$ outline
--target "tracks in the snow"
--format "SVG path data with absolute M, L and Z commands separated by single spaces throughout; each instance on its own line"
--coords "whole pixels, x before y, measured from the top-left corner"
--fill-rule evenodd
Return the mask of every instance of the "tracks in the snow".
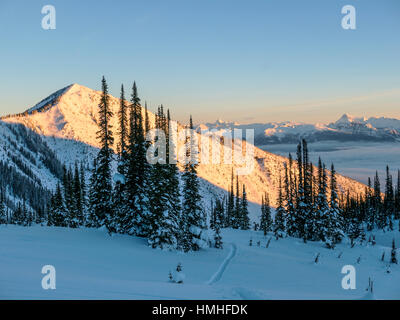
M 209 285 L 211 285 L 215 283 L 220 280 L 227 267 L 236 254 L 237 250 L 237 248 L 236 244 L 232 243 L 230 244 L 231 248 L 230 251 L 228 255 L 221 264 L 217 271 L 216 272 L 210 279 L 207 283 Z

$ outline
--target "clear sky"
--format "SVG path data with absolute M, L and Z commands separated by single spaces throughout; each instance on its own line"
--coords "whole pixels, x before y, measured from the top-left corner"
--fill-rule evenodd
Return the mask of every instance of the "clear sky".
M 219 118 L 242 123 L 276 121 L 330 122 L 345 112 L 359 116 L 388 116 L 400 118 L 400 0 L 239 0 L 184 0 L 98 1 L 52 0 L 40 1 L 0 0 L 0 114 L 21 112 L 58 89 L 72 83 L 78 83 L 98 90 L 103 73 L 109 82 L 111 95 L 118 96 L 121 83 L 128 87 L 136 80 L 142 100 L 147 100 L 153 110 L 161 103 L 172 110 L 174 118 L 183 121 L 192 113 L 196 122 L 210 122 Z M 357 30 L 344 30 L 341 26 L 341 7 L 348 4 L 356 8 Z M 56 30 L 43 30 L 41 9 L 46 3 L 56 7 Z

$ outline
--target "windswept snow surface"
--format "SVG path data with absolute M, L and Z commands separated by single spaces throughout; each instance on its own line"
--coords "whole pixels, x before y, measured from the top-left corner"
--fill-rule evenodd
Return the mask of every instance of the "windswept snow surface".
M 335 250 L 325 249 L 321 243 L 309 242 L 305 244 L 299 239 L 288 238 L 276 240 L 272 238 L 269 248 L 265 247 L 270 235 L 264 238 L 261 232 L 230 230 L 223 230 L 224 250 L 208 249 L 186 254 L 150 249 L 143 239 L 119 235 L 109 236 L 104 230 L 58 228 L 52 227 L 22 227 L 1 225 L 0 230 L 0 299 L 7 299 L 362 299 L 366 298 L 369 276 L 374 282 L 374 299 L 400 299 L 400 265 L 390 265 L 391 272 L 387 273 L 392 238 L 400 244 L 400 235 L 398 231 L 384 233 L 380 231 L 375 233 L 377 242 L 375 246 L 357 244 L 353 249 L 346 242 L 337 246 Z M 41 270 L 44 265 L 53 265 L 56 270 L 56 290 L 44 290 L 41 285 L 42 277 Z M 342 290 L 341 283 L 344 276 L 341 272 L 343 266 L 351 264 L 356 268 L 356 290 Z M 168 272 L 174 270 L 178 262 L 182 263 L 185 280 L 183 284 L 169 283 Z M 319 264 L 314 264 L 314 258 L 320 252 Z M 385 251 L 385 262 L 379 260 Z M 253 246 L 249 246 L 250 237 L 253 241 Z

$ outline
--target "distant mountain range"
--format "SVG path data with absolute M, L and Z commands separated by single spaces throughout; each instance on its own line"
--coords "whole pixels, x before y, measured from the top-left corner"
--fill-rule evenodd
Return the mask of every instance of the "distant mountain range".
M 310 124 L 294 122 L 277 122 L 265 123 L 241 124 L 219 120 L 214 123 L 208 123 L 202 124 L 197 127 L 198 130 L 209 130 L 214 129 L 221 133 L 229 129 L 237 128 L 238 129 L 255 129 L 255 145 L 260 146 L 270 144 L 297 143 L 300 139 L 305 138 L 308 142 L 329 141 L 356 141 L 379 142 L 400 142 L 400 120 L 398 119 L 381 117 L 359 118 L 346 114 L 344 114 L 338 121 L 327 124 Z

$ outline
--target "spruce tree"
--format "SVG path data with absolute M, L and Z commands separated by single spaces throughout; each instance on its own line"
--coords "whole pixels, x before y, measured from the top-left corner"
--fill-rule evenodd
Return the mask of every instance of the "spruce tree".
M 171 125 L 171 118 L 169 110 L 167 110 L 167 120 L 165 129 L 167 146 L 166 162 L 163 166 L 165 170 L 165 175 L 167 190 L 166 188 L 167 204 L 167 214 L 170 221 L 170 231 L 178 243 L 180 249 L 182 249 L 182 242 L 181 238 L 182 236 L 180 225 L 182 217 L 181 195 L 179 175 L 179 171 L 177 165 L 177 139 Z
M 310 164 L 308 160 L 308 153 L 307 144 L 304 138 L 301 143 L 298 144 L 297 151 L 298 180 L 298 194 L 296 204 L 296 233 L 297 237 L 302 238 L 305 243 L 309 237 L 308 232 L 309 230 L 308 219 L 313 211 L 312 204 L 312 194 L 311 183 L 312 175 L 310 172 Z
M 218 249 L 222 249 L 223 247 L 223 243 L 221 233 L 221 229 L 223 225 L 223 216 L 224 210 L 222 201 L 220 199 L 216 199 L 215 203 L 215 207 L 213 208 L 213 212 L 212 216 L 214 217 L 213 225 L 214 235 L 214 247 Z
M 122 224 L 125 228 L 125 232 L 129 234 L 135 234 L 144 237 L 148 236 L 148 217 L 149 213 L 147 200 L 149 177 L 149 165 L 146 158 L 146 142 L 144 136 L 144 123 L 142 115 L 142 110 L 136 84 L 134 82 L 132 89 L 129 123 L 130 128 L 128 142 L 129 142 L 126 178 L 126 182 L 125 186 L 127 194 L 128 213 Z
M 83 163 L 81 163 L 80 168 L 80 180 L 81 192 L 82 210 L 83 214 L 82 219 L 82 225 L 85 225 L 86 221 L 88 201 L 87 198 L 87 188 L 86 184 L 85 171 Z
M 127 150 L 128 142 L 128 120 L 127 113 L 128 107 L 126 104 L 124 87 L 125 86 L 121 85 L 120 106 L 118 112 L 118 116 L 119 128 L 118 132 L 120 149 L 120 161 L 119 165 L 121 166 L 118 170 L 121 174 L 125 174 L 125 169 L 124 165 L 126 165 Z
M 266 192 L 265 194 L 262 198 L 261 214 L 260 223 L 260 228 L 263 232 L 264 236 L 266 236 L 267 232 L 271 231 L 273 222 L 272 219 L 271 215 L 271 211 L 268 194 Z
M 375 225 L 375 212 L 373 195 L 372 191 L 371 180 L 372 179 L 368 178 L 368 184 L 365 191 L 365 203 L 366 209 L 365 207 L 366 213 L 366 223 L 367 229 L 368 231 L 372 231 Z
M 118 132 L 119 140 L 119 153 L 117 170 L 118 174 L 118 179 L 116 179 L 113 194 L 113 210 L 115 213 L 111 228 L 118 233 L 126 233 L 126 223 L 129 217 L 126 183 L 126 178 L 128 163 L 128 135 L 129 131 L 128 114 L 128 107 L 126 103 L 125 96 L 124 86 L 121 84 L 120 105 L 118 112 L 118 118 L 119 128 Z
M 378 227 L 378 228 L 382 229 L 386 227 L 387 225 L 386 213 L 383 207 L 381 195 L 380 179 L 379 178 L 379 177 L 377 170 L 375 175 L 374 182 L 374 200 L 373 198 L 375 212 L 376 214 L 376 223 Z
M 398 170 L 397 175 L 397 182 L 395 190 L 395 202 L 394 207 L 395 211 L 394 216 L 395 219 L 400 219 L 400 170 Z M 400 224 L 399 225 L 400 227 Z
M 232 228 L 237 229 L 241 228 L 240 227 L 241 221 L 241 200 L 239 184 L 239 179 L 237 175 L 236 178 L 236 194 L 234 199 L 235 201 L 233 212 L 232 223 Z
M 80 175 L 77 163 L 75 165 L 75 170 L 73 178 L 71 184 L 72 193 L 73 197 L 73 204 L 70 212 L 69 213 L 68 226 L 72 228 L 76 228 L 83 224 L 83 214 L 82 195 L 81 186 Z
M 14 224 L 19 225 L 23 225 L 25 217 L 23 212 L 22 207 L 20 202 L 18 202 L 13 212 L 12 217 L 11 223 Z
M 52 225 L 61 227 L 65 227 L 68 226 L 68 213 L 64 205 L 63 195 L 62 193 L 60 184 L 57 184 L 56 191 L 54 195 L 53 196 L 52 202 L 52 206 L 50 210 Z
M 90 225 L 93 227 L 100 227 L 105 226 L 109 228 L 113 218 L 112 205 L 112 191 L 111 164 L 113 153 L 112 146 L 114 141 L 112 129 L 110 121 L 113 114 L 110 107 L 108 88 L 105 78 L 103 76 L 102 81 L 102 93 L 99 105 L 99 117 L 98 124 L 99 128 L 97 135 L 100 145 L 100 150 L 96 158 L 96 165 L 95 169 L 92 173 L 91 197 L 90 220 Z M 108 229 L 110 233 L 114 230 Z
M 283 206 L 283 195 L 282 188 L 281 177 L 279 177 L 279 183 L 278 198 L 277 205 L 274 222 L 274 233 L 277 238 L 279 237 L 283 237 L 286 233 L 286 214 L 285 210 Z
M 284 188 L 285 192 L 284 199 L 284 206 L 287 213 L 287 232 L 290 237 L 296 234 L 296 196 L 295 189 L 292 172 L 293 164 L 293 160 L 291 155 L 289 152 L 289 162 L 288 160 L 289 168 L 285 162 L 284 165 L 284 172 L 285 176 L 284 181 Z
M 243 183 L 242 193 L 242 197 L 240 205 L 240 228 L 243 230 L 249 230 L 250 228 L 250 223 L 248 207 L 247 194 L 245 189 L 245 185 Z
M 1 189 L 0 192 L 0 224 L 7 224 L 8 221 L 7 217 L 7 213 L 5 203 L 5 194 L 3 189 Z
M 151 192 L 149 194 L 149 208 L 150 212 L 149 216 L 148 243 L 154 248 L 176 248 L 185 250 L 185 236 L 182 228 L 183 224 L 182 219 L 180 219 L 179 190 L 179 183 L 177 169 L 168 163 L 169 159 L 169 151 L 164 158 L 152 165 L 150 179 Z M 168 128 L 167 119 L 162 108 L 160 106 L 157 116 L 156 127 L 168 137 Z
M 233 227 L 234 221 L 235 196 L 234 195 L 234 177 L 233 170 L 232 168 L 231 180 L 231 184 L 228 192 L 228 196 L 226 210 L 226 221 L 225 226 L 228 227 Z
M 393 186 L 392 177 L 390 174 L 389 168 L 390 167 L 386 166 L 386 176 L 385 195 L 383 205 L 383 209 L 385 217 L 386 224 L 388 227 L 389 225 L 391 230 L 393 230 L 392 226 L 392 220 L 394 215 L 395 209 L 395 203 Z
M 322 164 L 321 159 L 319 159 L 318 166 L 318 193 L 316 201 L 317 205 L 316 218 L 316 235 L 315 240 L 327 241 L 329 230 L 331 222 L 331 215 L 329 206 L 327 198 L 327 181 L 325 165 Z
M 336 244 L 340 242 L 343 238 L 343 234 L 342 227 L 343 229 L 342 216 L 341 211 L 339 207 L 338 200 L 337 187 L 336 172 L 333 164 L 331 165 L 330 188 L 330 200 L 329 204 L 330 206 L 329 213 L 328 228 L 326 238 L 326 244 L 328 248 L 334 248 Z
M 197 174 L 197 155 L 195 151 L 198 148 L 195 145 L 195 134 L 193 130 L 193 126 L 192 117 L 190 117 L 190 123 L 189 127 L 190 131 L 190 137 L 186 144 L 186 163 L 184 167 L 183 177 L 183 206 L 182 210 L 183 216 L 182 220 L 184 221 L 183 230 L 183 240 L 184 250 L 199 250 L 201 246 L 201 236 L 203 231 L 206 227 L 204 214 L 202 210 L 201 203 L 202 198 L 200 194 L 200 186 Z

